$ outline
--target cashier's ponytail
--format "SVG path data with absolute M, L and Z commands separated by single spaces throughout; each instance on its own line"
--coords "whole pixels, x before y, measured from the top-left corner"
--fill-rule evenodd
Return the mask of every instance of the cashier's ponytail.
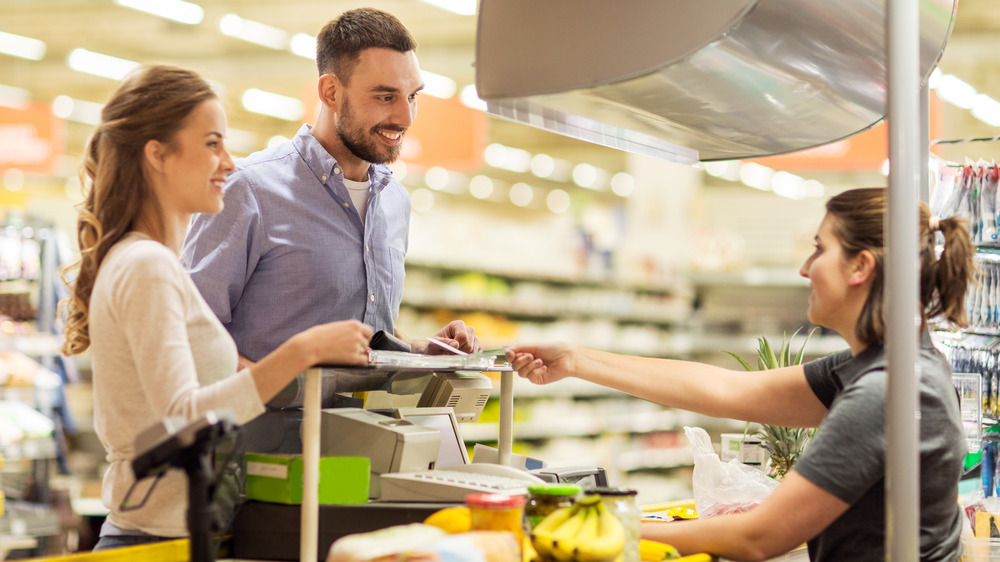
M 975 272 L 973 261 L 974 250 L 965 220 L 955 217 L 939 220 L 932 217 L 926 204 L 920 203 L 920 238 L 919 251 L 920 273 L 920 295 L 923 324 L 932 318 L 946 320 L 960 327 L 966 327 L 965 295 Z M 870 251 L 876 260 L 871 289 L 855 329 L 855 336 L 866 345 L 884 341 L 886 325 L 884 279 L 884 223 L 888 200 L 885 188 L 863 188 L 845 191 L 830 199 L 826 206 L 828 215 L 834 217 L 834 232 L 843 249 L 845 257 L 852 258 L 864 249 Z M 944 241 L 939 257 L 936 250 L 937 232 L 942 232 Z
M 71 295 L 61 303 L 65 311 L 63 354 L 72 355 L 85 351 L 90 346 L 89 323 L 89 307 L 91 294 L 100 266 L 111 247 L 134 228 L 137 219 L 145 207 L 151 209 L 155 218 L 160 218 L 158 203 L 152 192 L 144 169 L 143 150 L 148 141 L 155 140 L 172 147 L 175 135 L 182 127 L 187 116 L 202 102 L 216 97 L 209 84 L 194 72 L 167 65 L 144 66 L 125 79 L 102 110 L 101 122 L 87 144 L 80 173 L 86 199 L 77 207 L 79 213 L 77 231 L 81 260 L 62 274 Z

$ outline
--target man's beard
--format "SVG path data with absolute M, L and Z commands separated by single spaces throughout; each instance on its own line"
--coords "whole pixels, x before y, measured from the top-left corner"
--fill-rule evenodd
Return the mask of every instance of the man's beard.
M 350 108 L 349 101 L 345 98 L 338 123 L 337 133 L 341 141 L 354 156 L 369 163 L 384 164 L 392 163 L 398 158 L 401 148 L 401 143 L 394 146 L 384 146 L 384 151 L 380 151 L 380 143 L 372 139 L 359 127 L 354 127 L 355 120 Z M 398 127 L 378 127 L 388 131 L 397 131 L 401 133 L 406 130 Z M 373 127 L 368 133 L 375 135 L 379 134 Z

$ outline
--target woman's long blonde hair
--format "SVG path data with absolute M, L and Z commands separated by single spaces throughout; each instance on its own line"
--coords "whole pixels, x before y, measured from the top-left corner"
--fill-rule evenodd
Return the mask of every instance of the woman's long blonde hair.
M 170 146 L 190 113 L 202 102 L 217 97 L 210 85 L 194 72 L 169 65 L 151 65 L 142 67 L 125 79 L 102 110 L 101 122 L 87 145 L 80 173 L 85 192 L 85 201 L 78 206 L 79 215 L 77 229 L 81 260 L 66 270 L 62 275 L 70 290 L 70 297 L 61 302 L 66 314 L 62 352 L 68 355 L 80 354 L 90 346 L 89 319 L 90 298 L 100 266 L 111 247 L 133 229 L 140 214 L 148 205 L 159 218 L 158 200 L 152 194 L 143 163 L 145 144 L 153 139 Z M 70 281 L 72 270 L 77 270 L 74 280 Z

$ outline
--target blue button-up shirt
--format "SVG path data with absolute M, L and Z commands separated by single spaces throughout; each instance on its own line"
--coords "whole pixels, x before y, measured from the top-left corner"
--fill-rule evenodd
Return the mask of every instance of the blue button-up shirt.
M 236 170 L 228 177 L 222 213 L 194 216 L 182 256 L 200 292 L 235 340 L 240 354 L 256 362 L 294 334 L 315 325 L 336 320 L 357 319 L 379 330 L 393 331 L 401 300 L 408 235 L 410 204 L 408 193 L 385 165 L 371 165 L 368 172 L 372 187 L 364 224 L 350 197 L 339 165 L 311 134 L 309 125 L 304 125 L 292 140 L 238 160 Z

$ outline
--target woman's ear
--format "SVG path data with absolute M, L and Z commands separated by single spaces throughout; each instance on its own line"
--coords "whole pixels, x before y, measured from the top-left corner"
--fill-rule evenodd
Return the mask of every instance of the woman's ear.
M 166 155 L 166 147 L 160 142 L 154 139 L 155 140 L 148 140 L 144 147 L 143 154 L 144 158 L 150 167 L 154 170 L 161 172 L 163 171 L 164 159 Z
M 861 250 L 858 254 L 852 261 L 852 268 L 850 276 L 848 280 L 850 286 L 860 286 L 871 280 L 874 276 L 877 261 L 873 253 L 869 250 Z

